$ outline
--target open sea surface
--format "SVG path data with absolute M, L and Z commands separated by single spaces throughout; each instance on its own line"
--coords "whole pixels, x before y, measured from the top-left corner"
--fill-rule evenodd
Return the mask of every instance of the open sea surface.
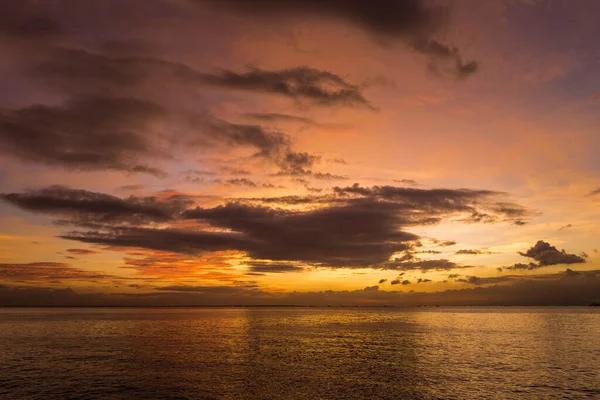
M 600 308 L 559 308 L 507 307 L 441 308 L 392 308 L 29 308 L 0 308 L 0 399 L 297 399 L 600 399 Z

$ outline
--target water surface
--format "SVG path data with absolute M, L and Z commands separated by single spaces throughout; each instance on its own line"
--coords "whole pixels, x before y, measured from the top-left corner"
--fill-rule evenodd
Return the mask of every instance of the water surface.
M 368 308 L 269 308 L 45 309 L 0 309 L 0 398 L 5 399 L 319 399 L 503 399 L 600 398 L 600 311 L 596 308 L 510 308 L 438 308 L 428 309 Z

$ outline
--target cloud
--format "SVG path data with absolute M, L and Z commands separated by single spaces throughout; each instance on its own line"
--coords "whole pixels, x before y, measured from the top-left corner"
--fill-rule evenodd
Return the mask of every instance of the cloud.
M 482 222 L 489 223 L 503 221 L 512 221 L 532 215 L 530 211 L 516 204 L 497 200 L 504 193 L 486 190 L 454 189 L 422 189 L 388 186 L 374 186 L 370 188 L 362 187 L 358 184 L 345 187 L 333 187 L 334 193 L 343 197 L 365 197 L 393 203 L 406 205 L 408 210 L 413 204 L 419 207 L 428 207 L 431 211 L 428 216 L 414 214 L 421 224 L 439 222 L 435 217 L 436 213 L 458 212 L 465 213 L 464 222 Z M 457 243 L 453 241 L 446 241 L 432 240 L 440 246 L 450 246 Z
M 143 190 L 147 188 L 147 185 L 141 184 L 133 184 L 129 185 L 123 185 L 116 188 L 115 191 L 119 191 L 119 192 L 123 191 L 127 192 L 134 191 L 138 191 Z
M 446 259 L 436 259 L 425 260 L 417 259 L 406 261 L 399 259 L 394 259 L 394 260 L 385 264 L 386 269 L 402 270 L 406 271 L 413 270 L 429 271 L 436 270 L 450 270 L 460 268 L 468 268 L 471 266 L 462 266 L 450 261 Z
M 520 278 L 513 276 L 489 277 L 466 276 L 468 277 L 455 280 L 459 282 L 476 285 L 494 284 L 513 281 Z
M 251 175 L 251 173 L 249 170 L 241 168 L 237 168 L 225 166 L 221 167 L 221 169 L 222 173 L 224 173 L 232 175 Z
M 359 0 L 340 1 L 336 0 L 285 0 L 276 2 L 265 0 L 249 2 L 242 0 L 225 1 L 205 0 L 203 3 L 241 14 L 244 18 L 267 19 L 271 21 L 316 19 L 325 21 L 336 20 L 347 23 L 367 33 L 378 42 L 387 44 L 397 42 L 401 42 L 413 50 L 427 56 L 429 70 L 437 74 L 448 75 L 461 80 L 477 71 L 478 65 L 475 61 L 464 62 L 458 49 L 439 42 L 433 37 L 444 24 L 449 8 L 443 8 L 422 0 L 385 0 L 372 4 Z
M 251 187 L 255 188 L 258 187 L 257 183 L 249 179 L 245 178 L 236 178 L 232 179 L 228 179 L 223 181 L 219 180 L 215 181 L 217 183 L 222 183 L 226 185 L 237 186 L 244 186 Z
M 348 163 L 347 161 L 341 158 L 334 158 L 329 160 L 327 160 L 333 163 L 344 165 L 347 165 Z
M 311 167 L 321 158 L 305 152 L 298 152 L 288 151 L 285 155 L 279 162 L 279 164 L 282 170 L 280 174 L 289 175 L 301 175 L 299 176 L 311 174 L 311 171 L 306 170 Z
M 433 239 L 432 242 L 438 246 L 441 247 L 448 247 L 456 245 L 457 243 L 456 241 L 448 240 L 441 240 Z
M 403 184 L 413 186 L 418 186 L 419 184 L 416 180 L 408 179 L 401 179 L 399 180 L 393 180 L 394 182 Z
M 75 248 L 73 249 L 67 249 L 66 251 L 73 254 L 80 255 L 86 255 L 99 254 L 100 252 L 94 250 L 84 249 L 79 249 Z
M 417 51 L 428 56 L 429 59 L 428 66 L 429 71 L 437 75 L 446 76 L 452 76 L 458 79 L 464 79 L 475 73 L 478 69 L 479 65 L 476 61 L 464 62 L 458 49 L 441 43 L 436 40 L 429 38 L 419 38 L 412 42 L 412 47 Z
M 563 264 L 586 263 L 585 256 L 566 253 L 564 249 L 560 251 L 555 247 L 546 242 L 539 240 L 536 244 L 525 252 L 519 252 L 519 254 L 525 257 L 531 258 L 539 262 L 539 266 L 547 266 L 559 264 Z
M 200 256 L 162 251 L 156 251 L 140 250 L 136 249 L 135 251 L 128 251 L 126 256 L 123 259 L 124 264 L 121 268 L 134 270 L 138 276 L 165 279 L 192 279 L 205 281 L 209 280 L 218 281 L 225 281 L 229 283 L 235 283 L 236 280 L 244 277 L 244 275 L 231 269 L 231 265 L 227 262 L 228 258 L 235 254 L 224 252 L 215 252 L 206 255 Z
M 333 73 L 306 66 L 274 71 L 269 71 L 255 68 L 243 73 L 239 73 L 227 70 L 211 74 L 205 73 L 200 75 L 203 83 L 223 88 L 277 94 L 297 100 L 307 100 L 315 104 L 325 106 L 338 106 L 359 107 L 371 109 L 375 109 L 362 94 L 359 86 L 348 83 L 341 77 Z
M 600 187 L 596 189 L 592 191 L 591 191 L 589 195 L 592 196 L 599 195 L 600 193 Z
M 205 118 L 197 121 L 198 127 L 202 129 L 204 134 L 202 138 L 207 139 L 232 146 L 253 146 L 259 150 L 254 156 L 268 160 L 281 168 L 279 174 L 284 175 L 303 175 L 312 173 L 306 169 L 311 168 L 321 158 L 306 152 L 298 152 L 293 150 L 292 142 L 289 136 L 279 131 L 268 130 L 259 125 L 234 124 L 226 121 L 214 118 Z
M 402 280 L 401 277 L 404 274 L 400 274 L 400 276 L 399 277 L 395 279 L 390 282 L 391 285 L 399 285 L 397 284 L 406 285 L 410 285 L 411 283 L 411 281 L 407 280 Z
M 400 251 L 408 248 L 407 241 L 414 239 L 414 235 L 398 230 L 394 222 L 396 218 L 382 210 L 370 209 L 362 205 L 335 206 L 303 212 L 297 212 L 258 206 L 252 206 L 239 203 L 231 203 L 211 209 L 198 208 L 184 212 L 186 217 L 206 222 L 217 228 L 231 229 L 249 240 L 249 247 L 245 249 L 254 259 L 291 260 L 334 266 L 363 266 L 381 263 L 395 251 Z
M 224 232 L 199 231 L 188 229 L 164 228 L 159 229 L 138 227 L 110 227 L 106 226 L 99 230 L 77 231 L 65 233 L 59 236 L 64 239 L 79 241 L 85 243 L 93 243 L 116 247 L 131 247 L 195 255 L 203 254 L 209 252 L 232 250 L 242 250 L 250 246 L 251 242 L 243 236 Z
M 495 208 L 495 192 L 484 191 L 437 189 L 426 190 L 389 187 L 363 187 L 354 185 L 346 188 L 335 188 L 331 194 L 312 196 L 290 196 L 274 198 L 238 199 L 213 208 L 193 207 L 194 197 L 178 195 L 155 197 L 131 197 L 124 199 L 113 196 L 56 186 L 31 192 L 4 194 L 3 199 L 25 209 L 54 215 L 65 219 L 64 223 L 87 228 L 63 233 L 62 238 L 83 242 L 119 247 L 133 247 L 195 255 L 227 250 L 243 252 L 255 260 L 267 260 L 288 263 L 303 263 L 308 266 L 373 268 L 400 270 L 445 270 L 464 267 L 445 259 L 424 260 L 417 258 L 410 252 L 403 257 L 392 257 L 400 252 L 414 250 L 418 236 L 403 229 L 408 227 L 436 224 L 448 218 L 460 218 L 483 209 Z M 496 213 L 493 221 L 503 221 L 512 217 Z M 279 203 L 295 206 L 280 208 L 273 205 Z
M 215 117 L 201 106 L 190 109 L 165 96 L 166 91 L 184 99 L 192 89 L 217 86 L 224 89 L 236 89 L 236 83 L 227 79 L 237 76 L 246 90 L 284 94 L 299 100 L 342 105 L 350 102 L 353 95 L 367 104 L 358 88 L 334 74 L 307 67 L 281 71 L 252 70 L 244 75 L 226 71 L 218 74 L 206 74 L 179 62 L 125 52 L 125 57 L 87 50 L 81 46 L 71 48 L 70 40 L 76 39 L 68 37 L 62 46 L 52 43 L 45 44 L 30 57 L 24 57 L 19 65 L 26 77 L 48 91 L 52 95 L 67 99 L 61 104 L 38 104 L 0 111 L 0 147 L 3 152 L 27 161 L 78 170 L 114 170 L 132 173 L 145 173 L 164 178 L 165 174 L 157 164 L 178 158 L 199 148 L 214 147 L 226 148 L 251 147 L 259 149 L 255 156 L 263 158 L 285 169 L 293 167 L 294 162 L 307 153 L 295 152 L 289 135 L 257 125 L 234 124 Z M 308 167 L 319 157 L 309 155 Z M 261 74 L 265 80 L 261 87 Z
M 490 254 L 494 254 L 493 252 L 489 251 L 485 251 L 477 249 L 461 249 L 457 251 L 456 250 L 455 254 L 460 255 L 477 255 Z
M 0 263 L 0 280 L 11 282 L 22 281 L 38 281 L 61 280 L 92 280 L 108 278 L 113 276 L 98 272 L 87 271 L 72 267 L 70 264 L 54 262 L 34 262 L 21 264 L 15 263 Z
M 532 262 L 530 263 L 516 263 L 513 265 L 504 267 L 504 269 L 511 270 L 532 270 L 537 269 L 541 267 L 541 265 Z
M 315 305 L 391 305 L 406 306 L 429 305 L 535 305 L 539 306 L 558 305 L 588 305 L 599 300 L 600 270 L 582 271 L 574 274 L 565 272 L 531 280 L 519 279 L 500 285 L 477 285 L 473 288 L 468 287 L 461 289 L 436 292 L 406 292 L 381 290 L 380 286 L 372 286 L 357 290 L 297 292 L 279 293 L 262 291 L 250 284 L 235 286 L 198 286 L 179 284 L 160 286 L 152 291 L 143 293 L 135 292 L 106 294 L 94 293 L 78 293 L 71 289 L 53 289 L 41 287 L 32 287 L 0 286 L 0 305 L 52 306 L 67 305 L 118 305 L 143 306 L 222 305 L 298 305 L 302 306 Z
M 269 273 L 281 273 L 296 272 L 300 272 L 304 271 L 304 268 L 300 266 L 288 263 L 276 263 L 254 262 L 250 262 L 246 264 L 250 266 L 250 272 Z
M 312 175 L 315 179 L 322 180 L 344 180 L 348 179 L 348 177 L 339 175 L 335 175 L 330 173 L 322 173 L 316 172 Z
M 199 71 L 183 63 L 155 57 L 132 55 L 119 56 L 66 47 L 52 47 L 44 60 L 32 66 L 30 70 L 33 77 L 60 90 L 70 93 L 120 94 L 132 92 L 159 98 L 160 92 L 153 91 L 165 86 L 180 90 L 186 87 L 210 87 L 229 90 L 237 90 L 278 95 L 320 106 L 358 107 L 370 109 L 375 109 L 363 95 L 359 86 L 348 82 L 340 76 L 334 73 L 306 66 L 302 66 L 279 70 L 268 70 L 253 68 L 241 73 L 224 69 L 211 73 Z M 153 82 L 154 89 L 146 87 L 148 82 Z
M 109 169 L 153 174 L 158 176 L 165 175 L 157 167 L 148 164 L 150 158 L 163 156 L 161 149 L 148 133 L 152 130 L 152 123 L 163 118 L 165 113 L 161 106 L 146 101 L 124 98 L 82 97 L 57 106 L 36 105 L 0 113 L 0 140 L 5 152 L 29 161 L 86 170 Z
M 368 286 L 363 289 L 363 291 L 368 292 L 374 292 L 379 290 L 379 286 L 375 285 L 373 286 Z
M 264 122 L 292 122 L 310 125 L 316 125 L 316 122 L 309 118 L 301 117 L 287 114 L 273 113 L 248 113 L 244 115 L 251 119 L 252 119 Z
M 387 279 L 381 279 L 377 282 L 380 284 L 384 284 L 383 283 L 387 282 Z
M 182 292 L 206 293 L 215 294 L 237 294 L 241 290 L 246 290 L 245 287 L 219 286 L 200 286 L 174 285 L 172 286 L 158 287 L 157 290 L 165 291 Z
M 71 188 L 64 186 L 56 185 L 42 189 L 19 193 L 8 193 L 0 194 L 0 199 L 5 201 L 25 210 L 40 213 L 69 218 L 71 223 L 78 224 L 99 223 L 122 223 L 126 222 L 135 224 L 146 223 L 151 221 L 164 222 L 172 219 L 185 208 L 191 205 L 192 200 L 184 196 L 172 196 L 162 199 L 155 197 L 139 197 L 131 196 L 125 199 L 106 194 Z
M 63 32 L 63 28 L 60 23 L 51 17 L 44 9 L 34 2 L 26 0 L 11 2 L 10 6 L 3 7 L 3 12 L 0 16 L 0 33 L 16 39 L 29 40 L 39 40 L 46 39 L 50 37 L 59 37 Z

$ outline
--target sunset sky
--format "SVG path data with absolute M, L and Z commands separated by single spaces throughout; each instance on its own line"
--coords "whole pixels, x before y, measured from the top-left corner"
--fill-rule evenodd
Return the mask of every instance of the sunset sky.
M 600 300 L 600 51 L 600 1 L 506 0 L 502 1 L 334 0 L 123 0 L 0 0 L 0 305 L 176 305 L 289 304 L 310 305 L 525 304 L 586 304 Z

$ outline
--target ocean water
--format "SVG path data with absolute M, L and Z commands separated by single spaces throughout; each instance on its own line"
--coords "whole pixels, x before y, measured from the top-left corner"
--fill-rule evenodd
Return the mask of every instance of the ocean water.
M 385 308 L 271 308 L 41 309 L 0 309 L 0 399 L 401 399 L 600 399 L 600 310 L 596 308 L 441 308 L 411 309 Z

